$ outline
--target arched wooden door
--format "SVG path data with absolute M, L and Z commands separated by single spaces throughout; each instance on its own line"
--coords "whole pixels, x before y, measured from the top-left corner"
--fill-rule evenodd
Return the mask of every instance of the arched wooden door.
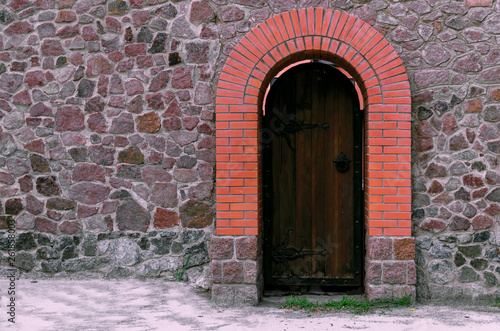
M 266 285 L 291 285 L 362 286 L 362 252 L 361 181 L 362 177 L 361 156 L 361 115 L 356 92 L 352 82 L 333 66 L 319 62 L 300 64 L 287 71 L 273 83 L 267 98 L 263 123 L 264 171 L 264 272 Z

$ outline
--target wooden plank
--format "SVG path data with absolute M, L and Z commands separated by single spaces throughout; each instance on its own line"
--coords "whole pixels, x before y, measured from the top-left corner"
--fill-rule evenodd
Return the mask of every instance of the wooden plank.
M 326 185 L 325 198 L 325 240 L 327 243 L 328 256 L 325 267 L 325 277 L 337 278 L 337 268 L 339 252 L 338 242 L 337 215 L 338 210 L 337 177 L 337 172 L 333 160 L 338 154 L 338 144 L 337 137 L 339 128 L 338 115 L 338 87 L 336 84 L 335 75 L 329 74 L 328 79 L 325 83 L 327 91 L 325 94 L 325 109 L 326 121 L 330 126 L 325 143 L 325 181 Z
M 295 223 L 296 235 L 295 247 L 299 249 L 311 250 L 311 214 L 312 216 L 311 203 L 312 190 L 311 181 L 312 174 L 311 163 L 311 130 L 303 130 L 296 133 L 296 143 L 295 147 L 296 153 L 296 211 L 297 211 Z M 312 94 L 311 81 L 312 77 L 310 71 L 297 67 L 299 69 L 296 75 L 296 92 L 294 96 L 296 105 L 296 120 L 300 122 L 311 123 L 311 102 Z M 303 258 L 294 260 L 296 274 L 302 277 L 310 277 L 312 268 L 311 262 L 312 256 L 306 256 Z
M 318 251 L 324 249 L 325 235 L 325 188 L 326 184 L 325 179 L 325 139 L 327 135 L 327 130 L 320 128 L 316 128 L 311 131 L 312 137 L 312 143 L 311 147 L 312 151 L 312 222 L 311 245 L 313 250 Z M 312 124 L 325 123 L 325 99 L 327 86 L 326 85 L 328 79 L 326 73 L 326 69 L 321 66 L 316 66 L 313 71 L 312 84 L 313 89 L 312 100 Z M 318 255 L 312 255 L 312 277 L 325 278 L 325 257 Z
M 343 253 L 338 261 L 339 269 L 338 277 L 347 278 L 353 277 L 353 197 L 353 165 L 351 161 L 350 167 L 348 172 L 338 174 L 338 193 L 341 198 L 338 205 L 339 211 L 339 223 L 338 232 L 342 233 L 341 242 L 341 249 Z M 349 85 L 344 85 L 351 83 L 346 79 L 342 79 L 344 87 L 339 95 L 339 123 L 341 123 L 339 130 L 339 150 L 345 154 L 352 162 L 353 159 L 353 109 L 349 91 Z M 339 79 L 344 78 L 339 76 Z

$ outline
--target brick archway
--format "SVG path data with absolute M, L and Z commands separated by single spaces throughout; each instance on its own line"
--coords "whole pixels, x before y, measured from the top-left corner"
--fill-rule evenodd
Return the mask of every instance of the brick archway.
M 259 135 L 264 94 L 272 78 L 285 67 L 295 62 L 307 59 L 327 60 L 346 70 L 356 80 L 364 98 L 365 174 L 364 210 L 366 235 L 365 278 L 365 290 L 369 298 L 388 297 L 406 292 L 415 295 L 414 240 L 411 236 L 411 108 L 410 87 L 403 63 L 387 40 L 372 27 L 356 17 L 332 9 L 308 8 L 278 14 L 255 27 L 236 46 L 227 60 L 218 83 L 216 101 L 216 167 L 217 207 L 216 234 L 211 243 L 212 273 L 213 280 L 212 295 L 215 301 L 230 304 L 244 303 L 257 304 L 262 291 L 261 235 L 262 231 L 262 167 Z

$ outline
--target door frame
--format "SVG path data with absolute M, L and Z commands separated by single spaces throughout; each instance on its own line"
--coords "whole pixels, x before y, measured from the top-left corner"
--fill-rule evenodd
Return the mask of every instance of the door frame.
M 355 271 L 354 277 L 350 279 L 339 278 L 335 279 L 330 279 L 308 278 L 300 279 L 300 284 L 292 284 L 285 281 L 277 284 L 272 284 L 271 277 L 267 271 L 271 269 L 271 257 L 267 254 L 271 254 L 274 245 L 272 241 L 273 235 L 273 219 L 268 218 L 267 212 L 273 209 L 273 201 L 271 195 L 273 176 L 265 173 L 269 170 L 268 161 L 273 151 L 267 150 L 263 147 L 263 187 L 264 200 L 263 204 L 264 228 L 263 234 L 264 274 L 264 288 L 285 285 L 316 285 L 334 287 L 362 287 L 363 275 L 363 245 L 364 229 L 362 225 L 363 213 L 361 202 L 363 192 L 362 185 L 363 178 L 362 165 L 362 154 L 363 146 L 362 136 L 363 114 L 360 108 L 360 103 L 354 82 L 352 82 L 348 91 L 353 104 L 353 154 L 352 158 L 353 178 L 353 194 L 354 198 L 353 207 L 353 248 Z M 335 70 L 339 75 L 343 75 L 347 81 L 349 78 L 341 71 L 336 68 L 332 63 L 324 61 L 315 61 L 315 65 L 320 66 L 324 66 L 330 70 Z M 295 70 L 300 64 L 297 66 L 294 66 L 279 74 L 284 75 L 289 71 Z M 273 79 L 265 99 L 271 93 L 275 80 Z M 263 138 L 262 145 L 267 144 Z
M 259 138 L 262 118 L 262 104 L 267 87 L 274 76 L 293 62 L 308 59 L 330 61 L 348 72 L 356 81 L 363 95 L 364 113 L 364 165 L 365 185 L 363 204 L 364 208 L 365 246 L 365 291 L 369 299 L 407 295 L 415 296 L 416 271 L 415 262 L 415 241 L 411 231 L 411 97 L 409 81 L 403 63 L 389 42 L 374 28 L 357 17 L 333 9 L 307 8 L 277 14 L 256 26 L 241 39 L 227 58 L 219 77 L 216 96 L 216 232 L 210 243 L 210 254 L 212 262 L 212 297 L 214 301 L 226 304 L 257 304 L 262 294 L 263 286 L 262 259 L 263 205 L 262 157 Z

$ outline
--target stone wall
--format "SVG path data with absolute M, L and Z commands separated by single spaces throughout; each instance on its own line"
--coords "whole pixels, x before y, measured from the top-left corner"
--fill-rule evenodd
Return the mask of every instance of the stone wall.
M 204 288 L 211 287 L 207 244 L 213 230 L 214 214 L 213 181 L 214 163 L 213 84 L 215 64 L 220 48 L 214 14 L 206 2 L 175 1 L 37 0 L 1 0 L 0 5 L 0 216 L 0 249 L 4 256 L 1 266 L 4 270 L 9 267 L 7 257 L 9 216 L 15 220 L 16 242 L 16 265 L 26 277 L 63 276 L 108 277 L 164 277 L 175 280 L 177 270 L 187 266 L 184 278 Z
M 418 6 L 419 10 L 434 8 L 416 21 L 415 30 L 406 33 L 407 44 L 401 44 L 404 51 L 402 56 L 413 79 L 413 120 L 414 130 L 413 207 L 414 234 L 416 238 L 417 294 L 422 298 L 435 299 L 464 297 L 481 298 L 500 294 L 500 225 L 498 217 L 500 212 L 499 175 L 499 147 L 500 102 L 498 85 L 500 78 L 498 36 L 500 25 L 500 4 L 491 1 L 467 0 L 463 2 L 450 1 L 442 4 L 429 1 L 431 6 Z
M 497 218 L 500 211 L 499 167 L 500 77 L 498 37 L 500 32 L 500 4 L 492 0 L 425 0 L 403 1 L 377 0 L 199 0 L 0 0 L 0 197 L 2 270 L 8 269 L 8 224 L 11 217 L 16 223 L 18 267 L 26 277 L 172 276 L 191 255 L 186 277 L 209 288 L 207 248 L 214 227 L 214 95 L 217 78 L 231 50 L 250 29 L 276 13 L 311 6 L 334 8 L 363 19 L 384 35 L 399 54 L 410 76 L 413 99 L 413 233 L 416 239 L 417 294 L 423 298 L 453 297 L 462 295 L 470 297 L 498 293 L 500 284 L 500 224 Z M 235 276 L 244 288 L 247 266 L 224 263 L 214 278 Z M 394 248 L 396 238 L 391 240 L 391 256 L 370 255 L 366 262 L 378 264 L 398 263 Z M 374 277 L 392 280 L 382 269 Z

